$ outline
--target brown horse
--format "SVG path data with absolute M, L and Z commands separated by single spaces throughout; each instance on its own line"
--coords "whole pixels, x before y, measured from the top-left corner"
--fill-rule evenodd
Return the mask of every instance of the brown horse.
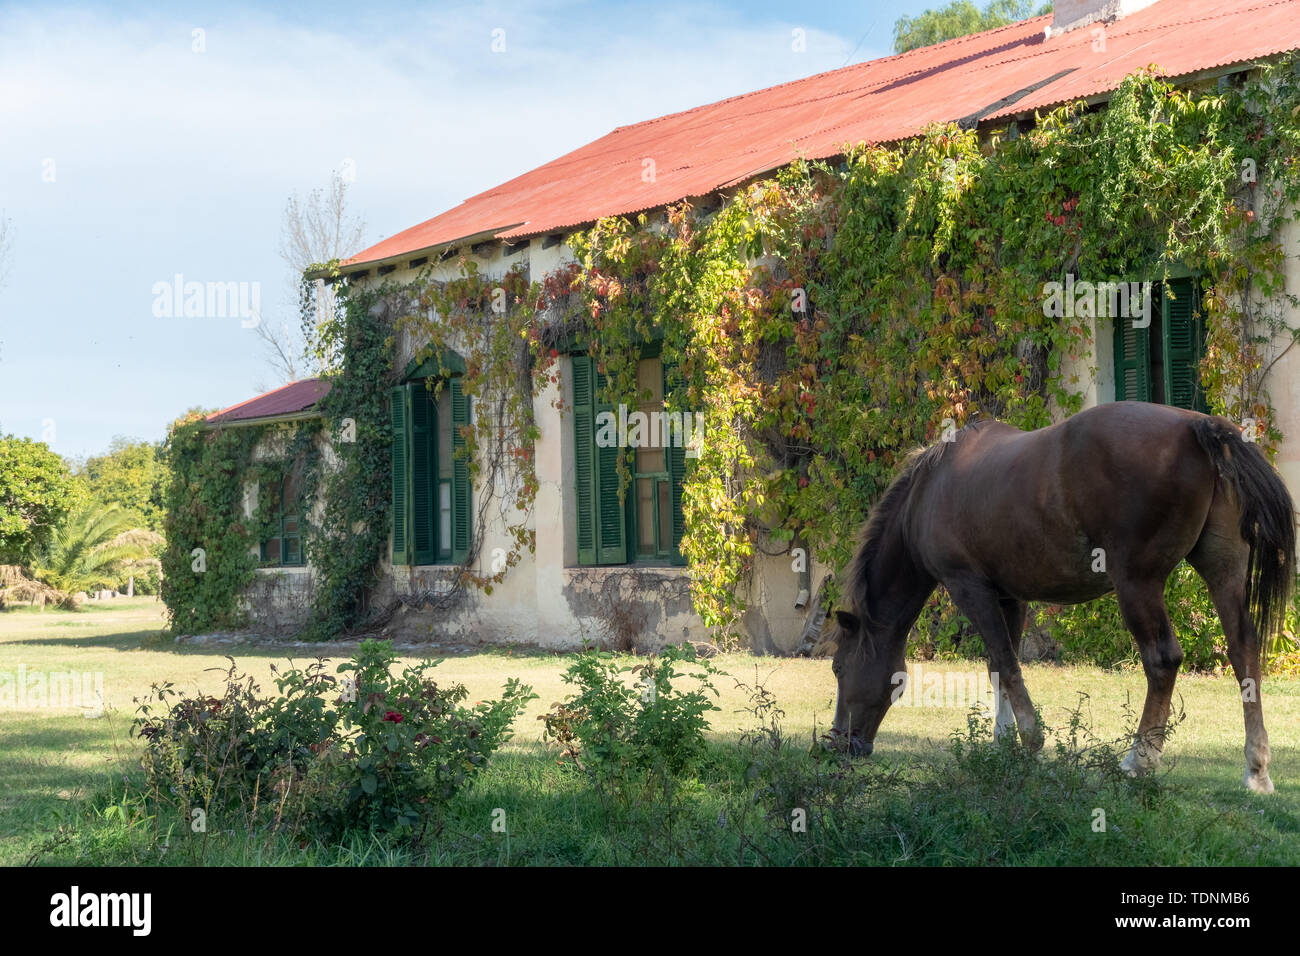
M 941 583 L 983 637 L 999 695 L 996 734 L 1016 724 L 1024 742 L 1037 749 L 1043 740 L 1017 660 L 1028 600 L 1072 605 L 1115 591 L 1125 623 L 1136 639 L 1148 684 L 1146 702 L 1125 768 L 1131 775 L 1148 771 L 1159 761 L 1182 652 L 1164 604 L 1164 582 L 1184 557 L 1205 580 L 1219 616 L 1244 705 L 1247 788 L 1271 793 L 1269 746 L 1260 704 L 1261 637 L 1279 628 L 1295 580 L 1295 519 L 1291 496 L 1264 456 L 1229 420 L 1156 404 L 1120 401 L 1091 408 L 1052 426 L 1028 433 L 999 422 L 979 422 L 908 459 L 869 517 L 842 586 L 850 610 L 839 610 L 833 667 L 839 686 L 833 733 L 856 753 L 869 753 L 904 666 L 907 634 L 933 589 Z

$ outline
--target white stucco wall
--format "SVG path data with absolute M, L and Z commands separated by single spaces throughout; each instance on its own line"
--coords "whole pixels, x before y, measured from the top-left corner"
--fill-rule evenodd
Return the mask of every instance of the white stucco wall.
M 380 592 L 407 597 L 387 628 L 390 634 L 461 643 L 525 643 L 560 649 L 579 648 L 585 640 L 618 646 L 632 641 L 641 649 L 651 649 L 668 641 L 705 640 L 709 637 L 690 604 L 686 569 L 629 565 L 605 568 L 578 567 L 576 540 L 576 504 L 571 407 L 571 360 L 565 355 L 559 362 L 561 384 L 549 384 L 534 399 L 534 413 L 540 436 L 535 445 L 535 465 L 539 488 L 527 526 L 535 533 L 535 554 L 524 553 L 490 595 L 470 585 L 451 608 L 418 607 L 421 592 L 445 593 L 455 569 L 446 566 L 412 567 L 391 565 L 391 548 L 382 557 Z M 482 275 L 499 277 L 520 262 L 528 266 L 532 279 L 539 279 L 573 259 L 564 243 L 545 248 L 538 238 L 527 249 L 506 257 L 498 244 L 473 257 Z M 481 546 L 474 565 L 475 573 L 486 576 L 514 543 L 506 529 L 519 520 L 512 506 L 490 501 Z M 456 256 L 432 267 L 400 268 L 369 282 L 406 283 L 425 273 L 438 280 L 451 280 L 461 275 Z M 404 368 L 421 345 L 402 335 L 394 367 Z M 486 490 L 478 484 L 473 490 L 475 522 Z M 554 407 L 561 398 L 566 412 Z M 475 416 L 482 403 L 472 404 Z
M 1264 381 L 1264 386 L 1271 398 L 1279 428 L 1285 436 L 1279 448 L 1276 464 L 1294 499 L 1300 502 L 1300 348 L 1288 348 L 1289 342 L 1280 335 L 1273 343 L 1273 350 L 1279 357 Z M 1293 222 L 1281 228 L 1282 244 L 1285 251 L 1284 274 L 1285 291 L 1291 295 L 1300 294 L 1300 226 Z M 1289 329 L 1300 329 L 1300 311 L 1282 298 L 1273 302 Z

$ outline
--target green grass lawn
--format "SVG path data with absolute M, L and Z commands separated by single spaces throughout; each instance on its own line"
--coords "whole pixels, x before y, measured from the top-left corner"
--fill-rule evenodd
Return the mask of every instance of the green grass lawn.
M 1262 699 L 1272 742 L 1275 795 L 1251 796 L 1241 786 L 1243 727 L 1235 684 L 1232 679 L 1183 674 L 1177 689 L 1187 716 L 1167 747 L 1156 794 L 1145 788 L 1081 791 L 1065 801 L 1018 785 L 1027 771 L 988 749 L 988 773 L 953 757 L 951 735 L 966 728 L 967 712 L 959 707 L 894 707 L 884 721 L 872 759 L 858 762 L 838 792 L 807 793 L 806 777 L 790 782 L 792 796 L 781 793 L 781 771 L 758 798 L 745 773 L 749 760 L 736 742 L 755 721 L 735 680 L 763 683 L 784 710 L 783 733 L 805 751 L 815 730 L 825 731 L 833 713 L 835 683 L 828 662 L 731 654 L 716 658 L 720 710 L 710 717 L 715 756 L 697 778 L 681 782 L 682 814 L 665 815 L 651 806 L 610 807 L 595 797 L 582 779 L 558 766 L 535 718 L 572 690 L 560 680 L 568 661 L 563 655 L 493 650 L 445 659 L 438 680 L 465 683 L 471 700 L 498 697 L 508 677 L 519 677 L 539 695 L 516 725 L 516 734 L 469 789 L 455 799 L 439 838 L 416 850 L 359 839 L 342 848 L 288 844 L 282 837 L 223 831 L 219 826 L 202 845 L 179 840 L 169 861 L 219 863 L 828 863 L 898 863 L 1199 864 L 1300 863 L 1300 679 L 1266 680 Z M 164 862 L 155 846 L 95 821 L 139 750 L 129 733 L 134 703 L 154 682 L 171 681 L 180 690 L 216 691 L 222 684 L 227 652 L 269 692 L 274 689 L 270 666 L 287 660 L 285 650 L 175 645 L 162 639 L 163 608 L 148 598 L 107 602 L 78 612 L 17 610 L 0 613 L 0 674 L 72 672 L 102 674 L 104 713 L 90 720 L 77 708 L 5 704 L 0 714 L 0 864 L 22 864 L 39 849 L 41 863 Z M 1049 728 L 1063 728 L 1084 693 L 1083 713 L 1098 738 L 1122 737 L 1126 703 L 1139 710 L 1146 685 L 1140 672 L 1026 664 L 1026 683 Z M 786 798 L 811 803 L 816 841 L 788 834 Z M 509 813 L 509 842 L 490 828 L 493 809 Z M 975 664 L 924 662 L 924 672 L 971 671 Z M 1090 823 L 1103 791 L 1108 832 L 1096 833 Z M 324 652 L 338 663 L 351 652 L 340 644 Z M 65 843 L 54 839 L 61 824 L 78 835 Z M 294 659 L 301 665 L 317 655 L 303 647 Z

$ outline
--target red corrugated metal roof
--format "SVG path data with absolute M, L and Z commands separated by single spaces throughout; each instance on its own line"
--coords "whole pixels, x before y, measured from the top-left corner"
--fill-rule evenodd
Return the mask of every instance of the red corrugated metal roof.
M 313 378 L 294 382 L 209 415 L 205 420 L 210 424 L 226 424 L 273 417 L 301 412 L 311 409 L 330 390 L 330 382 Z
M 1099 49 L 1093 24 L 1047 39 L 1050 15 L 803 79 L 618 129 L 581 148 L 470 199 L 443 214 L 397 234 L 351 257 L 348 266 L 391 259 L 471 237 L 521 238 L 580 226 L 604 217 L 660 207 L 690 196 L 701 196 L 787 164 L 799 156 L 821 158 L 839 155 L 846 143 L 886 143 L 914 136 L 933 123 L 979 116 L 998 118 L 1111 92 L 1127 75 L 1154 63 L 1172 77 L 1254 60 L 1300 48 L 1300 0 L 1162 0 L 1105 27 L 1104 49 Z M 655 161 L 654 182 L 642 180 L 645 159 Z

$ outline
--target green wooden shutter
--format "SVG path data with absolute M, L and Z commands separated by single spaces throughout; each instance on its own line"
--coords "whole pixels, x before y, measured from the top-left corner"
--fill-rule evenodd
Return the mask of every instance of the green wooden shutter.
M 452 561 L 460 565 L 468 559 L 471 540 L 471 517 L 472 499 L 468 460 L 465 455 L 466 439 L 462 430 L 470 425 L 469 397 L 464 394 L 460 378 L 453 377 L 449 381 L 451 400 L 453 454 L 452 487 Z
M 409 383 L 410 443 L 408 450 L 411 477 L 410 494 L 412 564 L 427 565 L 436 563 L 436 543 L 434 533 L 435 482 L 433 453 L 435 437 L 431 397 L 424 380 Z
M 409 471 L 408 440 L 408 416 L 409 389 L 399 386 L 390 390 L 390 420 L 392 432 L 391 459 L 392 483 L 392 564 L 405 565 L 410 563 L 408 492 Z
M 1131 319 L 1116 316 L 1114 336 L 1115 394 L 1116 401 L 1131 400 L 1152 401 L 1149 341 L 1150 328 L 1135 328 Z
M 1201 355 L 1201 330 L 1195 283 L 1191 278 L 1169 280 L 1169 290 L 1175 298 L 1162 297 L 1162 328 L 1164 360 L 1164 388 L 1167 403 L 1181 408 L 1207 411 L 1204 395 L 1199 382 L 1199 366 Z
M 666 458 L 670 487 L 672 539 L 671 546 L 671 563 L 676 566 L 684 566 L 686 562 L 681 552 L 681 543 L 684 532 L 684 516 L 682 508 L 682 491 L 686 470 L 686 444 L 691 438 L 685 426 L 685 409 L 677 409 L 674 404 L 674 410 L 683 412 L 683 426 L 679 443 L 676 435 L 670 435 L 671 441 L 666 451 Z M 677 365 L 665 363 L 663 367 L 664 384 L 663 391 L 667 403 L 684 398 L 685 390 L 681 388 L 681 378 Z
M 594 364 L 589 356 L 573 355 L 572 360 L 574 415 L 574 447 L 577 517 L 577 548 L 579 566 L 596 565 L 596 523 L 594 463 L 595 459 L 594 423 L 595 417 L 594 392 Z
M 617 441 L 608 447 L 595 446 L 597 564 L 627 564 L 627 545 L 625 504 L 620 495 L 621 483 L 618 466 L 622 450 Z M 597 370 L 595 376 L 595 407 L 597 414 L 607 411 L 616 414 L 613 406 L 600 404 L 600 396 L 605 392 L 605 376 Z

